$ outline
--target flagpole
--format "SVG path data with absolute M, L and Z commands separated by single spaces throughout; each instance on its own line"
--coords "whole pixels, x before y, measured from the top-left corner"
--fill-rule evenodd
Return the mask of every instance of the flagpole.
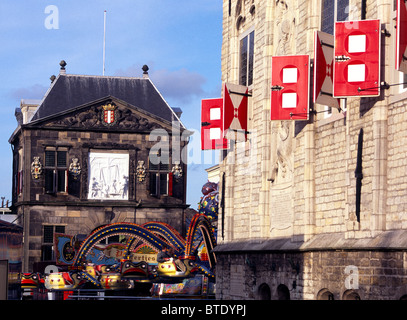
M 105 54 L 106 38 L 106 9 L 104 12 L 104 30 L 103 47 L 103 77 L 105 74 Z

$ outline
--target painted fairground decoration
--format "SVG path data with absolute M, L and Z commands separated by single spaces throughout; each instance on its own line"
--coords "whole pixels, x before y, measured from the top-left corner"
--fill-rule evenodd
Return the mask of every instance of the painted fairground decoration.
M 164 283 L 154 284 L 152 290 L 152 295 L 161 297 L 170 296 L 176 296 L 193 297 L 197 296 L 202 297 L 215 297 L 215 286 L 214 282 L 210 282 L 207 277 L 201 275 L 193 278 L 188 279 L 184 279 L 181 283 L 171 284 Z
M 201 192 L 204 194 L 200 201 L 198 205 L 198 212 L 205 215 L 212 221 L 216 221 L 218 217 L 219 195 L 218 184 L 213 182 L 208 181 L 202 188 Z
M 92 248 L 83 260 L 90 264 L 100 265 L 113 265 L 121 262 L 121 260 L 126 258 L 126 243 L 114 242 L 107 244 L 99 243 Z M 55 233 L 56 263 L 56 265 L 72 265 L 74 260 L 75 255 L 79 248 L 75 242 L 75 237 L 68 235 Z M 156 255 L 157 257 L 157 251 L 155 251 L 149 246 L 142 243 L 132 253 L 130 259 L 133 262 L 139 262 L 144 261 L 150 264 L 157 264 Z
M 55 243 L 56 253 L 56 264 L 59 265 L 71 265 L 75 256 L 74 241 L 73 236 L 62 234 L 56 233 L 54 234 L 55 240 L 54 238 Z
M 152 221 L 141 225 L 130 223 L 117 223 L 101 226 L 84 239 L 77 235 L 56 234 L 54 239 L 56 251 L 56 265 L 47 267 L 48 271 L 35 277 L 44 280 L 37 285 L 49 290 L 70 290 L 89 286 L 103 290 L 121 290 L 134 288 L 137 283 L 181 283 L 187 279 L 193 279 L 198 276 L 203 277 L 212 284 L 215 279 L 215 272 L 216 258 L 212 250 L 216 245 L 216 231 L 208 217 L 204 214 L 198 213 L 192 218 L 185 239 L 176 230 L 166 223 Z M 171 254 L 171 258 L 167 258 L 160 263 L 157 259 L 157 255 L 165 246 Z M 106 243 L 114 240 L 118 241 L 113 243 Z M 180 268 L 181 262 L 185 268 Z M 28 282 L 24 278 L 24 285 Z M 49 272 L 52 268 L 53 272 Z
M 89 186 L 88 199 L 93 200 L 97 199 L 102 200 L 128 200 L 128 189 L 129 167 L 129 153 L 121 153 L 93 151 L 89 153 L 89 182 L 90 180 Z

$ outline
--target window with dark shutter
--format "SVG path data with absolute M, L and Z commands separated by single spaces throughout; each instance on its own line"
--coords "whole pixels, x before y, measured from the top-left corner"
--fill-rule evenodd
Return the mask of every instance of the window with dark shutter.
M 159 153 L 160 158 L 160 162 L 157 164 L 155 164 L 151 161 L 149 161 L 149 168 L 150 180 L 149 178 L 150 185 L 149 189 L 151 195 L 155 196 L 166 195 L 172 195 L 172 182 L 170 183 L 169 179 L 170 161 L 169 152 L 165 153 Z
M 159 177 L 160 185 L 159 183 L 160 191 L 160 195 L 163 195 L 168 194 L 168 173 L 160 173 Z
M 65 233 L 65 226 L 59 225 L 44 225 L 43 228 L 43 239 L 41 249 L 41 260 L 43 261 L 47 261 L 54 260 L 55 258 L 53 245 L 54 243 L 54 234 L 57 233 Z
M 59 150 L 53 149 L 51 150 L 46 150 L 45 153 L 44 176 L 45 180 L 45 192 L 51 194 L 67 192 L 67 175 L 67 150 Z
M 53 237 L 54 233 L 54 226 L 50 225 L 44 225 L 43 230 L 43 242 L 46 243 L 53 243 L 54 241 Z
M 55 170 L 53 169 L 46 169 L 44 170 L 45 186 L 45 191 L 46 193 L 50 193 L 52 194 L 56 192 L 55 187 Z

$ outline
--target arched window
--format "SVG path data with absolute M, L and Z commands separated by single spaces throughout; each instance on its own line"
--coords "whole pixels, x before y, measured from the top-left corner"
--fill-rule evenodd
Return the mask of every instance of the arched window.
M 290 300 L 290 295 L 288 287 L 282 284 L 280 284 L 277 288 L 277 292 L 278 300 Z
M 342 299 L 345 300 L 361 300 L 360 296 L 359 295 L 356 291 L 352 290 L 348 290 L 344 292 L 343 297 Z
M 317 295 L 317 300 L 334 300 L 334 296 L 332 292 L 331 292 L 327 289 L 323 289 L 319 291 Z
M 265 283 L 264 283 L 260 285 L 258 289 L 258 295 L 260 300 L 271 300 L 271 291 L 269 286 Z

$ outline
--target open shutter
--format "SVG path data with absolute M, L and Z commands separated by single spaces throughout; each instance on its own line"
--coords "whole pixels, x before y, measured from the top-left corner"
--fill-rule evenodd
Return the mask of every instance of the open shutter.
M 154 196 L 157 196 L 158 194 L 157 185 L 158 187 L 157 178 L 157 173 L 150 173 L 150 179 L 149 184 L 150 190 L 150 194 Z
M 272 57 L 272 73 L 271 96 L 271 120 L 308 120 L 309 112 L 310 59 L 308 55 L 300 55 L 296 56 L 280 56 Z
M 313 96 L 313 102 L 319 104 L 337 108 L 341 107 L 339 99 L 333 98 L 333 74 L 334 52 L 334 36 L 330 34 L 319 31 L 315 31 L 314 38 L 314 74 L 313 79 L 314 83 L 313 88 L 314 89 Z
M 168 196 L 173 196 L 173 173 L 171 172 L 169 173 L 168 174 Z
M 381 29 L 380 20 L 362 20 L 364 21 L 342 22 L 335 23 L 335 51 L 334 74 L 334 81 L 333 85 L 334 91 L 334 97 L 343 98 L 353 96 L 376 96 L 380 95 L 380 59 Z
M 397 26 L 396 49 L 396 70 L 407 73 L 407 3 L 403 0 L 397 0 Z
M 201 149 L 204 150 L 227 149 L 228 145 L 228 141 L 224 138 L 223 119 L 223 98 L 217 98 L 215 99 L 206 99 L 202 100 L 201 109 Z
M 226 138 L 237 141 L 247 141 L 248 115 L 248 87 L 234 84 L 226 83 L 224 86 L 224 97 L 223 101 L 224 117 L 223 126 L 225 133 Z
M 45 186 L 45 193 L 51 194 L 55 194 L 56 192 L 56 175 L 55 170 L 51 169 L 46 169 L 44 170 Z
M 17 177 L 18 180 L 17 185 L 17 195 L 21 194 L 23 191 L 23 170 L 22 170 L 18 172 Z

